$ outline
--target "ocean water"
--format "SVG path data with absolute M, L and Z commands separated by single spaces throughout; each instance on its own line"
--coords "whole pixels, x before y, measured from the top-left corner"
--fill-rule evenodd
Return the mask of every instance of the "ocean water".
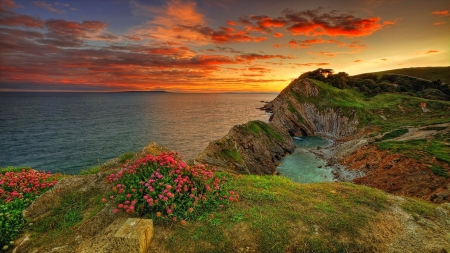
M 265 105 L 260 101 L 272 101 L 278 94 L 191 94 L 130 92 L 132 93 L 0 93 L 0 167 L 13 166 L 30 166 L 39 170 L 76 174 L 81 170 L 116 157 L 126 152 L 138 152 L 148 143 L 153 141 L 177 151 L 187 159 L 193 158 L 203 151 L 210 141 L 220 138 L 226 134 L 232 126 L 256 119 L 267 121 L 270 115 L 261 110 L 255 109 Z
M 326 166 L 326 162 L 323 160 L 318 158 L 308 150 L 317 148 L 318 147 L 324 148 L 332 144 L 331 140 L 322 137 L 314 136 L 306 136 L 298 138 L 294 138 L 294 142 L 297 147 L 293 154 L 283 158 L 282 157 L 281 164 L 278 168 L 278 172 L 280 172 L 282 176 L 289 178 L 294 181 L 302 183 L 323 182 L 328 182 L 333 181 L 333 175 L 330 168 Z

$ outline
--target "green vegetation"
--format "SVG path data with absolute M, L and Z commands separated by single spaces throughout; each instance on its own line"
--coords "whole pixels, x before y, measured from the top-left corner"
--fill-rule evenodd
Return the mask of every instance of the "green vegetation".
M 236 148 L 233 148 L 229 149 L 223 149 L 222 151 L 225 157 L 232 158 L 230 159 L 239 163 L 241 163 L 243 162 L 243 158 L 242 157 Z
M 131 152 L 127 152 L 119 156 L 119 161 L 120 163 L 124 163 L 130 160 L 134 157 L 136 153 Z
M 364 241 L 350 240 L 345 238 L 358 238 L 363 230 L 371 230 L 371 224 L 379 218 L 379 213 L 386 209 L 388 205 L 388 200 L 385 194 L 378 190 L 346 183 L 340 184 L 331 183 L 309 184 L 297 184 L 285 178 L 270 176 L 257 176 L 251 175 L 239 177 L 223 173 L 228 180 L 225 186 L 236 190 L 240 194 L 241 200 L 225 209 L 211 214 L 185 227 L 175 227 L 167 245 L 170 252 L 184 252 L 195 246 L 196 252 L 231 252 L 236 250 L 236 246 L 241 240 L 247 244 L 253 242 L 257 252 L 319 252 L 323 251 L 332 252 L 339 252 L 343 250 L 350 252 L 361 252 L 368 251 L 371 245 Z
M 447 178 L 450 177 L 449 175 L 441 166 L 437 165 L 432 165 L 431 169 L 433 173 L 435 173 L 437 175 L 442 176 Z
M 440 142 L 433 139 L 432 140 L 420 139 L 405 141 L 393 142 L 382 142 L 376 144 L 379 149 L 384 150 L 389 150 L 407 155 L 413 157 L 417 158 L 420 154 L 420 152 L 426 152 L 430 155 L 435 156 L 439 160 L 445 162 L 450 163 L 450 145 L 445 143 Z
M 422 216 L 429 217 L 433 216 L 436 206 L 433 204 L 422 201 L 418 199 L 408 198 L 410 199 L 405 199 L 405 200 L 401 205 L 402 208 L 412 214 L 416 214 Z
M 22 168 L 8 167 L 0 169 L 0 238 L 0 246 L 7 249 L 9 244 L 13 244 L 13 241 L 21 231 L 26 222 L 21 214 L 32 202 L 32 201 L 55 185 L 61 177 L 61 175 L 53 175 L 49 173 L 36 171 L 28 167 Z
M 398 74 L 419 77 L 428 80 L 440 80 L 447 83 L 450 83 L 450 67 L 419 67 L 415 68 L 410 68 L 396 69 L 378 72 L 368 73 L 373 74 L 380 78 L 385 75 L 394 74 Z M 362 74 L 358 76 L 368 75 L 366 74 Z
M 333 69 L 324 69 L 320 68 L 316 70 L 304 73 L 299 77 L 304 78 L 313 78 L 324 82 L 334 87 L 342 89 L 350 88 L 355 89 L 368 96 L 373 96 L 383 92 L 398 93 L 405 93 L 413 96 L 436 100 L 450 100 L 449 71 L 450 67 L 437 69 L 435 68 L 429 68 L 429 72 L 433 71 L 437 73 L 430 75 L 425 75 L 428 77 L 443 77 L 446 81 L 439 79 L 423 79 L 423 76 L 417 77 L 398 73 L 379 75 L 373 73 L 363 74 L 355 76 L 350 76 L 344 72 L 334 73 Z
M 381 132 L 386 132 L 398 129 L 404 126 L 415 126 L 437 124 L 450 122 L 450 118 L 448 115 L 448 108 L 450 108 L 450 101 L 445 101 L 431 100 L 420 98 L 398 93 L 384 93 L 373 96 L 367 96 L 360 92 L 354 89 L 339 89 L 319 80 L 309 79 L 319 90 L 319 96 L 315 97 L 309 97 L 301 96 L 291 91 L 291 95 L 301 103 L 307 102 L 315 105 L 320 112 L 332 108 L 336 111 L 340 111 L 344 115 L 351 118 L 355 113 L 358 118 L 360 128 L 371 126 L 379 127 Z M 424 113 L 420 105 L 424 101 L 430 112 Z M 381 117 L 382 115 L 386 120 Z
M 209 208 L 217 204 L 211 198 L 200 213 L 182 221 L 173 222 L 175 216 L 166 213 L 159 217 L 156 211 L 145 212 L 144 216 L 154 219 L 155 230 L 164 231 L 166 238 L 157 237 L 158 243 L 170 252 L 210 252 L 233 252 L 249 246 L 259 252 L 370 252 L 379 241 L 367 242 L 367 233 L 372 233 L 379 222 L 385 222 L 383 212 L 387 211 L 392 202 L 383 191 L 371 188 L 347 183 L 331 183 L 299 184 L 285 178 L 276 176 L 236 175 L 223 172 L 215 172 L 216 176 L 221 179 L 220 192 L 234 192 L 240 196 L 233 203 L 220 208 Z M 32 239 L 29 243 L 34 247 L 55 245 L 59 242 L 67 242 L 72 240 L 83 230 L 84 235 L 95 235 L 99 230 L 89 230 L 90 219 L 105 206 L 103 196 L 107 193 L 98 186 L 84 191 L 77 190 L 60 192 L 54 206 L 47 215 L 40 218 L 25 229 Z M 413 199 L 405 199 L 400 206 L 409 212 L 434 219 L 436 205 Z M 124 216 L 134 217 L 139 213 L 125 212 Z M 183 204 L 176 204 L 177 207 L 189 208 Z M 124 191 L 123 194 L 136 194 L 132 192 Z M 118 198 L 115 206 L 122 203 Z M 162 184 L 166 190 L 168 184 Z M 138 188 L 140 183 L 136 180 Z
M 258 135 L 261 131 L 265 133 L 267 135 L 276 139 L 277 141 L 282 142 L 283 138 L 280 133 L 276 130 L 270 125 L 264 122 L 260 121 L 251 121 L 243 125 L 240 125 L 241 128 L 254 134 L 254 135 Z
M 85 175 L 96 174 L 101 171 L 102 167 L 103 166 L 99 163 L 98 165 L 93 166 L 90 168 L 86 170 L 81 170 L 80 175 Z
M 402 129 L 397 129 L 390 132 L 386 134 L 382 137 L 378 139 L 375 140 L 377 141 L 381 141 L 389 139 L 391 139 L 399 137 L 408 132 L 408 129 L 400 128 Z

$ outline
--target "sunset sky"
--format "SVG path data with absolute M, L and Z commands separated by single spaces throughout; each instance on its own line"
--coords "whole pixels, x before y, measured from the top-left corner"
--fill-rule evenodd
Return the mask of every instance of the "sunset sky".
M 338 72 L 345 71 L 351 75 L 397 68 L 449 65 L 450 29 L 450 5 L 448 0 L 349 0 L 345 1 L 325 0 L 199 0 L 195 1 L 183 0 L 51 0 L 45 1 L 23 0 L 0 0 L 0 91 L 112 91 L 135 90 L 162 90 L 178 92 L 245 92 L 249 91 L 268 92 L 279 92 L 292 80 L 304 72 L 320 68 L 331 68 Z

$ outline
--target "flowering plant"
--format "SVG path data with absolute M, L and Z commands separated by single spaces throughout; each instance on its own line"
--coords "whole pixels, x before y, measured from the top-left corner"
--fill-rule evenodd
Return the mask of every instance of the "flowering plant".
M 30 168 L 25 168 L 19 169 L 10 167 L 5 169 L 0 169 L 0 247 L 7 249 L 14 239 L 21 230 L 24 223 L 24 220 L 22 216 L 22 211 L 28 207 L 39 195 L 48 190 L 56 184 L 61 177 L 60 175 L 37 171 Z
M 231 191 L 226 191 L 222 185 L 223 181 L 214 175 L 215 167 L 209 169 L 209 165 L 202 165 L 188 166 L 176 153 L 170 152 L 155 156 L 149 155 L 124 168 L 117 173 L 109 175 L 108 180 L 112 185 L 112 189 L 113 193 L 110 197 L 115 207 L 114 212 L 116 213 L 120 211 L 131 213 L 137 212 L 140 215 L 152 214 L 157 217 L 170 217 L 176 222 L 179 218 L 182 225 L 186 224 L 186 220 L 191 219 L 205 211 L 220 207 L 231 201 L 238 201 L 239 195 Z M 106 197 L 101 201 L 106 202 Z
M 2 173 L 0 170 L 0 200 L 5 203 L 13 202 L 13 200 L 17 198 L 21 199 L 27 196 L 31 197 L 35 197 L 52 187 L 58 182 L 50 172 L 46 173 L 46 172 L 37 171 L 32 169 L 22 169 L 21 173 L 12 171 Z

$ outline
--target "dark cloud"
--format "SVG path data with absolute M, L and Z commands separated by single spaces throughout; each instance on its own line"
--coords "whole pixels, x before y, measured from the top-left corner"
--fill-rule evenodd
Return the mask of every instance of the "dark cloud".
M 36 18 L 30 17 L 32 16 L 18 14 L 8 10 L 0 8 L 0 25 L 7 26 L 21 26 L 31 28 L 42 28 L 44 22 L 41 20 Z
M 181 25 L 177 25 L 175 29 L 176 31 L 181 32 L 187 30 L 196 32 L 202 35 L 210 41 L 217 44 L 221 44 L 241 42 L 260 42 L 268 38 L 262 37 L 256 37 L 251 35 L 248 31 L 242 30 L 237 30 L 233 28 L 227 27 L 220 27 L 220 30 L 215 30 L 209 27 L 198 25 L 193 26 Z

